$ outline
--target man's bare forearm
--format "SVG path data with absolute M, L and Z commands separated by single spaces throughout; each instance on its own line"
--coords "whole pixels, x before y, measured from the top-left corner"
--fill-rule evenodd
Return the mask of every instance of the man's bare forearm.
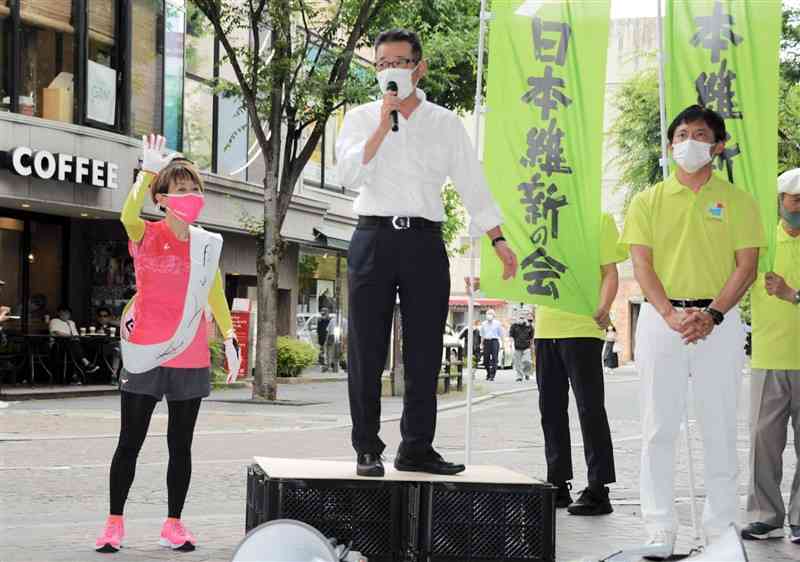
M 617 294 L 619 285 L 619 278 L 616 264 L 601 266 L 602 279 L 601 283 L 599 308 L 604 311 L 609 311 Z
M 363 159 L 362 161 L 363 165 L 369 164 L 375 156 L 387 134 L 390 130 L 380 125 L 368 140 L 365 146 Z
M 663 285 L 655 272 L 652 261 L 652 252 L 649 247 L 641 246 L 632 246 L 631 252 L 634 268 L 634 275 L 642 290 L 646 299 L 656 310 L 663 317 L 669 314 L 673 308 L 670 302 Z
M 738 304 L 757 277 L 758 249 L 753 249 L 753 251 L 747 252 L 737 252 L 737 263 L 736 268 L 729 278 L 722 290 L 715 300 L 712 302 L 711 307 L 720 312 L 725 314 Z

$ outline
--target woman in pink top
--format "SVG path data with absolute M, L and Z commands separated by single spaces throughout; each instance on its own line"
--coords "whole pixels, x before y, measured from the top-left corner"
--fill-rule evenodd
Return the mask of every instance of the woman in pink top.
M 205 310 L 209 307 L 224 337 L 231 381 L 238 371 L 238 349 L 217 263 L 208 264 L 217 271 L 206 304 L 197 313 L 202 314 L 196 331 L 184 338 L 187 325 L 195 326 L 185 322 L 187 294 L 194 289 L 189 282 L 193 267 L 191 236 L 209 237 L 222 246 L 218 235 L 189 229 L 203 208 L 203 182 L 193 164 L 179 155 L 163 156 L 164 137 L 151 135 L 143 139 L 143 160 L 142 169 L 125 203 L 121 218 L 130 240 L 129 247 L 136 271 L 137 293 L 124 316 L 121 332 L 128 336 L 123 343 L 123 371 L 120 377 L 121 401 L 121 425 L 119 441 L 110 469 L 110 513 L 103 532 L 94 546 L 99 552 L 116 552 L 121 547 L 124 531 L 122 516 L 125 502 L 134 477 L 137 456 L 145 439 L 154 406 L 166 395 L 169 410 L 168 433 L 169 461 L 167 473 L 168 517 L 162 528 L 160 544 L 177 550 L 194 551 L 196 540 L 180 521 L 191 475 L 191 446 L 194 428 L 202 398 L 210 394 L 210 360 Z M 140 214 L 148 195 L 159 209 L 166 212 L 165 220 L 153 222 L 141 220 Z M 151 369 L 136 363 L 138 358 L 153 360 L 158 366 Z M 139 354 L 126 352 L 131 347 L 137 347 Z

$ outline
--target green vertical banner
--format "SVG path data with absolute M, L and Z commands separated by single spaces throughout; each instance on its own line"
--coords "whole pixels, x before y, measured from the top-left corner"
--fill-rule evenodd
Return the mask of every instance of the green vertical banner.
M 728 136 L 724 153 L 714 161 L 715 172 L 753 195 L 758 202 L 769 245 L 768 253 L 762 253 L 760 267 L 762 271 L 771 269 L 774 259 L 775 238 L 777 217 L 777 180 L 779 48 L 782 19 L 781 0 L 694 0 L 668 2 L 665 30 L 666 48 L 665 85 L 668 121 L 688 106 L 698 104 L 714 110 L 724 117 Z
M 491 6 L 485 150 L 485 168 L 490 188 L 504 215 L 503 234 L 519 258 L 520 268 L 515 281 L 502 281 L 502 268 L 488 240 L 482 241 L 481 290 L 488 295 L 513 301 L 540 304 L 588 316 L 596 309 L 600 288 L 599 235 L 601 220 L 601 182 L 604 98 L 609 18 L 609 1 L 551 0 L 546 1 L 494 0 Z

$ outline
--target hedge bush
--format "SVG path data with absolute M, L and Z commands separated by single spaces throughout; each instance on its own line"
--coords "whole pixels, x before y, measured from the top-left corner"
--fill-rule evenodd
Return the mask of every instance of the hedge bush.
M 314 364 L 318 357 L 318 352 L 313 346 L 305 342 L 292 338 L 291 337 L 278 337 L 277 364 L 277 373 L 279 377 L 298 377 L 304 369 Z

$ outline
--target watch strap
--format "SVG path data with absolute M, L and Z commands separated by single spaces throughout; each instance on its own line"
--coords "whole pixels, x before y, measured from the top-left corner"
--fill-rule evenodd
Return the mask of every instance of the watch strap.
M 724 315 L 719 311 L 715 309 L 710 307 L 706 307 L 703 311 L 711 316 L 713 320 L 715 325 L 720 325 L 724 319 Z

